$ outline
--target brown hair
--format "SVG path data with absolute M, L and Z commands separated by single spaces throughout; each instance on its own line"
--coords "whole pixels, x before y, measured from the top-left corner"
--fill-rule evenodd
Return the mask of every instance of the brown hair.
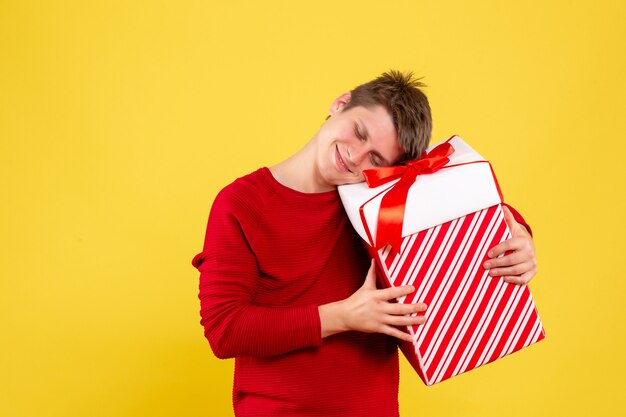
M 351 91 L 351 97 L 349 101 L 344 107 L 344 111 L 357 106 L 372 107 L 378 105 L 384 106 L 391 116 L 398 135 L 399 144 L 405 152 L 398 163 L 418 158 L 428 146 L 432 129 L 432 123 L 431 112 L 427 97 L 420 89 L 426 85 L 414 78 L 411 72 L 404 74 L 400 71 L 390 70 L 373 80 L 358 86 Z

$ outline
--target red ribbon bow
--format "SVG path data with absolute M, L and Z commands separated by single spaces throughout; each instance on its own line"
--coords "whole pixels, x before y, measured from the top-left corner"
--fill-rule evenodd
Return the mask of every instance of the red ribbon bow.
M 394 250 L 399 251 L 402 240 L 402 231 L 405 208 L 409 189 L 416 180 L 418 175 L 434 173 L 446 165 L 449 161 L 448 156 L 454 152 L 453 146 L 447 141 L 433 148 L 429 153 L 424 152 L 419 159 L 407 162 L 404 166 L 395 166 L 364 170 L 363 174 L 367 183 L 370 188 L 376 187 L 396 179 L 401 178 L 382 198 L 378 219 L 375 248 L 379 249 L 387 244 L 391 245 Z

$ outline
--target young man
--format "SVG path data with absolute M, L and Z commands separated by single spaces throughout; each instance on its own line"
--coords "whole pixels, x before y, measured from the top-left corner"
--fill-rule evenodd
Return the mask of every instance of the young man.
M 339 97 L 332 103 L 327 121 L 306 145 L 290 158 L 270 168 L 263 168 L 236 180 L 221 191 L 214 201 L 209 218 L 203 251 L 191 261 L 200 272 L 201 323 L 215 355 L 220 358 L 236 357 L 233 396 L 236 416 L 397 416 L 399 371 L 396 338 L 410 340 L 409 336 L 394 326 L 421 324 L 428 318 L 407 316 L 411 313 L 428 310 L 424 304 L 406 305 L 393 303 L 392 299 L 415 291 L 412 286 L 377 290 L 374 266 L 346 216 L 336 190 L 337 185 L 361 182 L 363 169 L 395 164 L 418 157 L 428 145 L 431 129 L 430 108 L 418 82 L 408 75 L 392 71 Z M 534 274 L 535 260 L 532 239 L 524 227 L 522 218 L 505 210 L 513 237 L 492 249 L 492 258 L 508 250 L 510 255 L 489 261 L 492 275 L 506 275 L 505 279 L 519 284 L 528 282 Z

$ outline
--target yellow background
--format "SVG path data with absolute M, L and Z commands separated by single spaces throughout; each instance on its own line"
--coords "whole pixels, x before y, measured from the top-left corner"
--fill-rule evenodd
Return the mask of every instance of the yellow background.
M 434 142 L 458 133 L 492 162 L 507 201 L 520 210 L 534 229 L 540 270 L 531 286 L 548 339 L 504 359 L 430 388 L 403 362 L 400 399 L 402 416 L 625 416 L 624 390 L 625 366 L 624 190 L 626 62 L 626 5 L 619 1 L 432 2 L 154 1 L 30 1 L 0 2 L 0 324 L 0 416 L 210 416 L 231 414 L 232 362 L 214 359 L 199 323 L 196 271 L 189 262 L 201 250 L 209 208 L 217 191 L 236 177 L 283 160 L 315 134 L 335 96 L 390 69 L 411 70 L 424 77 L 434 116 Z

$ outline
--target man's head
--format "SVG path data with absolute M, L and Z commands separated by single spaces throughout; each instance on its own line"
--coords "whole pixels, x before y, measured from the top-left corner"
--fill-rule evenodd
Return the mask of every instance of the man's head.
M 405 75 L 396 71 L 391 71 L 334 99 L 329 111 L 329 116 L 314 137 L 317 180 L 323 188 L 363 181 L 362 170 L 397 164 L 419 157 L 428 145 L 431 131 L 430 109 L 426 97 L 419 89 L 422 84 L 412 78 L 411 74 Z
M 399 145 L 405 151 L 399 162 L 418 158 L 427 147 L 430 139 L 432 127 L 431 112 L 427 97 L 419 88 L 426 86 L 413 77 L 412 73 L 404 74 L 398 71 L 392 70 L 373 80 L 358 86 L 351 91 L 349 100 L 343 108 L 342 112 L 358 106 L 370 108 L 379 105 L 383 106 L 392 118 L 394 126 L 397 132 Z

